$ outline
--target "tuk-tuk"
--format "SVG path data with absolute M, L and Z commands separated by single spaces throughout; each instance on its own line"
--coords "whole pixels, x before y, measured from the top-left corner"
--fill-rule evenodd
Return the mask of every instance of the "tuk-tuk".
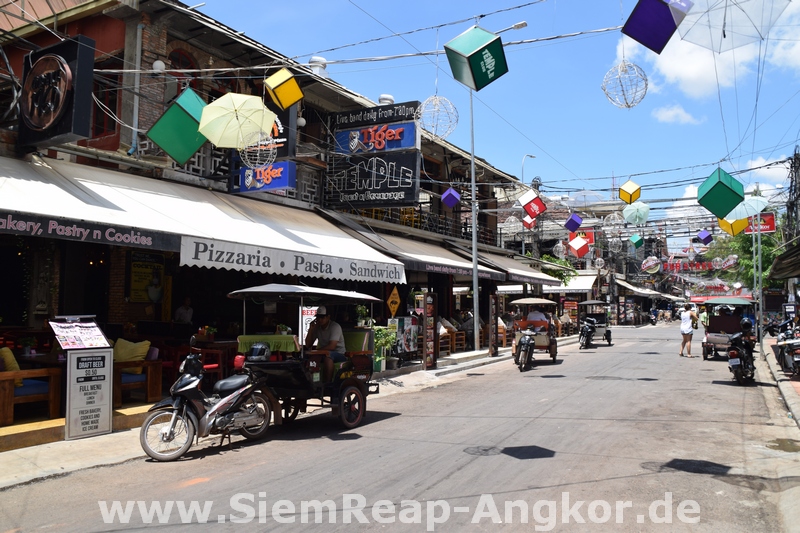
M 512 351 L 517 361 L 519 342 L 523 335 L 532 335 L 534 350 L 539 350 L 547 352 L 554 363 L 557 357 L 557 339 L 554 325 L 552 319 L 549 321 L 529 321 L 526 319 L 515 320 L 512 326 L 513 337 L 512 344 Z M 530 297 L 511 301 L 509 305 L 519 305 L 526 306 L 531 305 L 544 307 L 546 309 L 550 306 L 556 306 L 556 302 L 541 298 Z M 555 308 L 549 310 L 551 318 Z
M 705 334 L 702 344 L 702 352 L 704 360 L 718 356 L 720 351 L 726 353 L 730 343 L 730 336 L 741 331 L 741 320 L 746 317 L 751 319 L 755 325 L 754 314 L 754 300 L 732 297 L 720 297 L 706 300 L 705 305 L 708 316 L 708 325 L 705 329 Z
M 610 347 L 612 342 L 611 333 L 608 322 L 606 307 L 608 307 L 608 303 L 598 300 L 589 300 L 577 303 L 579 306 L 584 308 L 579 315 L 580 322 L 585 318 L 592 318 L 595 322 L 595 330 L 594 337 L 598 339 L 605 339 Z
M 248 357 L 249 353 L 244 353 L 245 364 L 259 375 L 265 393 L 281 407 L 274 417 L 275 424 L 285 424 L 294 420 L 300 412 L 305 412 L 308 406 L 330 408 L 346 429 L 352 429 L 361 423 L 366 412 L 366 396 L 379 393 L 379 384 L 370 381 L 373 371 L 373 362 L 371 329 L 364 329 L 357 347 L 352 352 L 348 346 L 345 355 L 348 361 L 334 365 L 334 372 L 329 381 L 324 380 L 323 364 L 326 353 L 320 350 L 306 350 L 301 339 L 299 343 L 300 351 L 281 358 L 257 356 Z M 360 293 L 330 289 L 280 284 L 269 284 L 235 291 L 228 294 L 229 298 L 267 302 L 296 302 L 301 310 L 306 305 L 381 301 L 371 296 Z M 346 344 L 348 332 L 344 332 Z

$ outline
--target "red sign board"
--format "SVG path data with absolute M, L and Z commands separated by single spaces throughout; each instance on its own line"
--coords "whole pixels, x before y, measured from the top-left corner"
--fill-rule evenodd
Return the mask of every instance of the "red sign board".
M 594 245 L 595 241 L 594 229 L 580 229 L 575 232 L 571 232 L 569 235 L 569 240 L 571 241 L 575 239 L 576 237 L 580 237 L 584 239 L 589 245 Z
M 772 233 L 776 231 L 775 213 L 760 213 L 761 223 L 761 228 L 760 229 L 761 233 Z M 756 224 L 756 217 L 748 217 L 749 223 L 748 227 L 744 230 L 745 234 L 750 234 L 758 232 L 758 227 Z

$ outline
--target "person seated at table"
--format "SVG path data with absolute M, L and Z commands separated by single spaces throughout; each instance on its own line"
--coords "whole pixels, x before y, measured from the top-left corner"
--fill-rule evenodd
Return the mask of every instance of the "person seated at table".
M 311 324 L 305 340 L 305 345 L 306 349 L 311 349 L 316 341 L 317 345 L 315 349 L 320 350 L 329 351 L 323 361 L 323 373 L 322 377 L 325 382 L 330 381 L 333 376 L 334 362 L 346 362 L 345 351 L 345 344 L 343 332 L 341 326 L 330 317 L 325 306 L 319 306 L 316 313 L 316 317 Z
M 528 313 L 527 318 L 528 321 L 548 321 L 547 317 L 542 311 L 540 307 L 536 307 Z
M 458 328 L 466 333 L 466 342 L 470 350 L 475 350 L 474 341 L 474 334 L 473 330 L 474 326 L 474 320 L 473 316 L 471 312 L 466 312 L 464 316 L 465 318 Z M 479 327 L 483 327 L 485 324 L 483 320 L 479 316 Z

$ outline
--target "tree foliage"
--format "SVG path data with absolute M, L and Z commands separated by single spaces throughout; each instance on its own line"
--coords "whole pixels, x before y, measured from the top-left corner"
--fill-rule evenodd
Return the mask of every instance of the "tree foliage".
M 754 279 L 754 273 L 757 267 L 758 255 L 753 259 L 753 236 L 743 232 L 735 236 L 717 237 L 710 245 L 704 255 L 707 261 L 717 257 L 724 259 L 731 255 L 738 255 L 738 261 L 735 267 L 718 272 L 718 277 L 732 283 L 739 281 L 743 286 L 753 289 Z M 781 244 L 776 237 L 781 234 L 780 229 L 775 233 L 762 233 L 760 250 L 763 280 L 763 288 L 779 288 L 783 286 L 783 282 L 779 280 L 769 280 L 768 276 L 774 259 L 782 251 L 775 249 Z
M 562 259 L 549 255 L 545 254 L 541 256 L 542 260 L 550 263 L 554 263 L 568 268 L 570 270 L 558 269 L 548 269 L 546 265 L 542 263 L 541 268 L 542 272 L 560 280 L 562 284 L 567 285 L 571 279 L 577 276 L 577 272 L 567 259 Z

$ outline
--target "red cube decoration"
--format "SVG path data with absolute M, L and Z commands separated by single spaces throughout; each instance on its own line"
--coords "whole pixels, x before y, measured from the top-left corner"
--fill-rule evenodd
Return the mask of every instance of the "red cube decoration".
M 577 237 L 569 242 L 569 247 L 573 254 L 579 258 L 585 256 L 589 251 L 589 243 L 581 237 Z
M 629 239 L 637 249 L 642 246 L 644 242 L 643 238 L 639 235 L 637 234 L 633 234 Z
M 459 203 L 461 196 L 456 190 L 451 187 L 443 193 L 441 199 L 444 204 L 451 209 L 455 207 Z
M 711 234 L 706 230 L 701 230 L 697 235 L 697 237 L 703 244 L 707 245 L 712 242 L 713 238 Z
M 525 216 L 522 221 L 523 226 L 527 229 L 532 229 L 535 227 L 536 221 L 535 219 L 529 216 Z
M 529 217 L 534 218 L 546 211 L 547 207 L 535 191 L 531 189 L 520 197 L 518 201 Z
M 575 232 L 581 226 L 582 222 L 582 218 L 576 214 L 572 213 L 563 226 L 571 232 Z

